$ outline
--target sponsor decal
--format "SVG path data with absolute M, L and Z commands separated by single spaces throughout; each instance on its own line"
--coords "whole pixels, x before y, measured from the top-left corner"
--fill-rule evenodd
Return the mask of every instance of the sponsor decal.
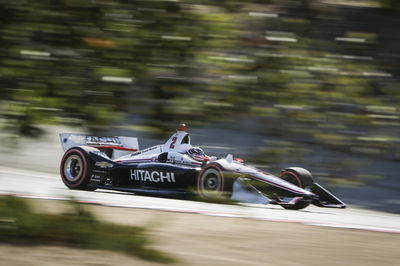
M 122 145 L 118 137 L 105 137 L 89 136 L 85 136 L 85 140 L 87 145 L 111 145 L 122 146 Z
M 100 180 L 101 178 L 101 176 L 93 174 L 91 175 L 91 179 L 96 180 Z
M 135 170 L 131 169 L 130 172 L 130 176 L 131 180 L 138 181 L 146 181 L 158 183 L 158 182 L 165 183 L 171 183 L 176 182 L 176 180 L 173 172 L 154 171 L 142 170 Z
M 94 169 L 93 171 L 92 169 L 92 172 L 102 174 L 106 174 L 107 172 L 102 170 L 98 170 Z
M 158 149 L 161 147 L 159 146 L 154 146 L 149 148 L 133 153 L 130 155 L 131 157 L 134 156 L 144 153 L 148 152 L 149 151 L 156 150 L 154 149 Z
M 97 162 L 96 161 L 95 166 L 97 166 L 101 168 L 110 168 L 114 165 L 113 164 L 105 161 L 99 161 L 101 162 Z

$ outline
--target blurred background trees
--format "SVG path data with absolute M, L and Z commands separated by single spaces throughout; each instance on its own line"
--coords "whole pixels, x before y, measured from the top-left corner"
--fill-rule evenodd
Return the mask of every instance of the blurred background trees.
M 40 124 L 58 124 L 79 126 L 96 133 L 111 127 L 128 128 L 136 127 L 159 136 L 175 128 L 176 124 L 183 121 L 193 126 L 199 126 L 217 123 L 223 127 L 250 131 L 279 140 L 275 144 L 261 145 L 254 160 L 264 164 L 275 164 L 279 161 L 298 160 L 310 155 L 316 147 L 365 157 L 335 162 L 346 168 L 356 169 L 379 157 L 399 161 L 399 120 L 400 86 L 398 76 L 400 71 L 399 8 L 398 0 L 358 0 L 350 1 L 328 0 L 213 1 L 209 0 L 92 0 L 16 0 L 10 1 L 0 0 L 0 124 L 4 130 L 17 134 L 36 136 L 41 134 Z M 340 176 L 340 171 L 331 175 Z

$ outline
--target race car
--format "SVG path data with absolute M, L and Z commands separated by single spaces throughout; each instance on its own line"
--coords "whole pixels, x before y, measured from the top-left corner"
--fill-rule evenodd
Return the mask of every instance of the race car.
M 186 125 L 182 124 L 174 134 L 165 143 L 140 150 L 137 138 L 129 137 L 102 137 L 79 134 L 63 133 L 59 135 L 65 153 L 61 160 L 60 171 L 62 180 L 68 188 L 93 191 L 97 189 L 106 189 L 129 192 L 139 194 L 178 197 L 198 196 L 205 199 L 216 198 L 228 198 L 244 202 L 281 205 L 283 208 L 296 210 L 305 208 L 311 204 L 321 207 L 342 208 L 347 207 L 343 202 L 315 181 L 311 173 L 304 168 L 296 167 L 290 167 L 283 170 L 277 176 L 246 164 L 243 159 L 237 158 L 230 154 L 223 158 L 206 155 L 202 149 L 191 145 L 190 138 Z

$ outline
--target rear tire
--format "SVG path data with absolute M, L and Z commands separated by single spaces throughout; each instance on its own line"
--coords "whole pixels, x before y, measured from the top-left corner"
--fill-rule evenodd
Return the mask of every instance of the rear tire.
M 314 183 L 314 179 L 311 173 L 307 170 L 303 168 L 295 167 L 291 167 L 293 168 L 288 168 L 282 171 L 279 176 L 284 180 L 306 190 L 311 190 L 311 188 Z M 307 199 L 308 200 L 302 199 L 297 202 L 293 205 L 281 205 L 282 207 L 286 209 L 297 210 L 303 209 L 310 205 L 311 204 L 311 200 Z
M 75 147 L 68 150 L 64 155 L 61 161 L 60 172 L 62 180 L 67 187 L 71 189 L 75 189 L 93 191 L 97 188 L 89 186 L 88 185 L 90 181 L 91 166 L 90 159 L 86 151 L 79 147 Z

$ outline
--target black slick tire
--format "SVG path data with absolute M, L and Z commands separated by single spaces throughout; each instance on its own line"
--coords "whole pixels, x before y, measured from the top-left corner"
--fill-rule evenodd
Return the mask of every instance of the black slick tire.
M 90 159 L 86 151 L 79 147 L 74 147 L 66 151 L 61 161 L 60 168 L 60 172 L 62 180 L 67 187 L 71 189 L 83 190 L 94 191 L 96 188 L 88 185 L 90 181 L 91 171 L 91 164 Z
M 213 198 L 230 198 L 232 191 L 232 181 L 226 177 L 222 168 L 217 164 L 210 164 L 205 166 L 199 174 L 197 178 L 197 194 L 202 198 L 208 199 Z
M 314 183 L 314 179 L 311 173 L 307 170 L 303 168 L 297 167 L 291 167 L 293 168 L 288 168 L 282 171 L 279 176 L 284 180 L 306 190 L 311 190 L 311 188 Z M 311 204 L 311 200 L 301 199 L 293 205 L 281 205 L 282 207 L 286 209 L 297 210 L 303 209 L 310 205 Z

